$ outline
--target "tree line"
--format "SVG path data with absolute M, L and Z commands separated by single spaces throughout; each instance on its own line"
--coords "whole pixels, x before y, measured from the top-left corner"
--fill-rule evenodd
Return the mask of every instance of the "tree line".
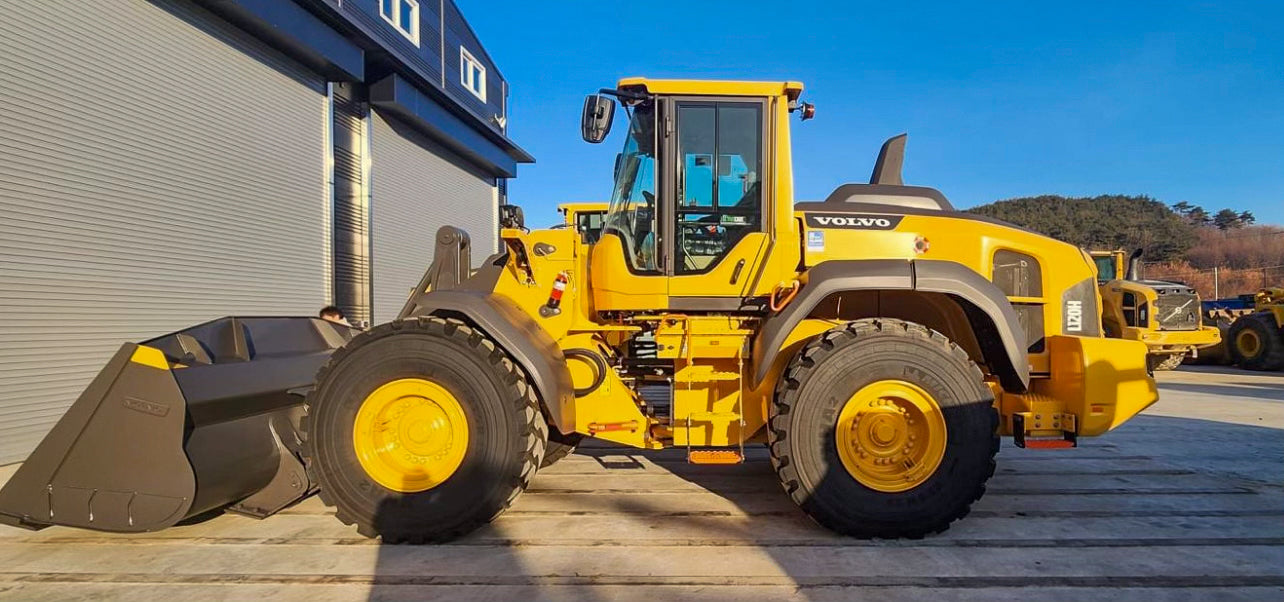
M 1202 207 L 1191 204 L 1185 200 L 1172 205 L 1171 209 L 1192 225 L 1198 227 L 1213 226 L 1222 231 L 1242 228 L 1255 223 L 1256 219 L 1250 211 L 1237 212 L 1229 208 L 1220 209 L 1216 214 L 1211 214 Z
M 1102 195 L 1094 197 L 1063 197 L 1056 194 L 1003 200 L 971 208 L 969 212 L 999 219 L 1089 249 L 1100 250 L 1145 248 L 1145 261 L 1156 262 L 1200 259 L 1212 262 L 1249 263 L 1248 258 L 1216 256 L 1191 251 L 1197 247 L 1207 248 L 1213 239 L 1252 235 L 1262 230 L 1269 245 L 1284 246 L 1284 237 L 1271 235 L 1272 227 L 1254 227 L 1256 220 L 1251 212 L 1225 208 L 1214 213 L 1185 201 L 1169 205 L 1145 195 Z

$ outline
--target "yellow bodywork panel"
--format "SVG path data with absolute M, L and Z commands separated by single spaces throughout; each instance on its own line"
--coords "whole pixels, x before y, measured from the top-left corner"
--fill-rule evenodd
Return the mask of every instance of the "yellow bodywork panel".
M 1094 436 L 1102 434 L 1120 425 L 1157 401 L 1159 392 L 1147 369 L 1145 344 L 1117 339 L 1051 336 L 1048 343 L 1053 359 L 1050 378 L 1033 381 L 1030 396 L 1003 394 L 1000 401 L 1001 411 L 1005 418 L 1017 412 L 1039 410 L 1046 414 L 1067 413 L 1077 416 L 1078 436 Z
M 749 337 L 753 335 L 757 320 L 724 316 L 695 316 L 671 315 L 661 319 L 655 334 L 658 358 L 674 360 L 672 413 L 674 445 L 709 446 L 729 446 L 738 444 L 765 424 L 765 415 L 757 405 L 746 408 L 744 395 Z
M 159 369 L 166 370 L 170 370 L 170 365 L 164 353 L 157 349 L 150 347 L 139 345 L 134 351 L 131 356 L 131 362 Z
M 626 257 L 626 250 L 617 236 L 604 236 L 593 247 L 590 257 L 592 273 L 596 276 L 592 289 L 594 305 L 602 310 L 634 310 L 653 311 L 669 307 L 667 278 L 653 274 L 636 273 L 625 266 L 632 265 Z
M 631 387 L 613 370 L 608 369 L 597 388 L 577 398 L 576 403 L 576 430 L 583 434 L 639 448 L 659 448 L 664 446 L 650 435 L 653 422 L 644 412 Z M 602 355 L 608 362 L 612 359 L 609 349 L 601 335 L 582 333 L 568 336 L 558 341 L 560 347 L 564 349 L 585 349 Z M 597 369 L 589 360 L 571 355 L 566 360 L 576 389 L 589 389 L 598 376 Z
M 1202 326 L 1195 330 L 1184 331 L 1126 327 L 1122 327 L 1122 334 L 1119 338 L 1146 343 L 1152 351 L 1173 348 L 1203 347 L 1218 344 L 1221 339 L 1219 331 L 1215 326 Z
M 699 364 L 679 360 L 675 370 L 673 388 L 673 436 L 675 445 L 708 446 L 731 446 L 740 443 L 744 435 L 754 432 L 764 424 L 763 417 L 756 411 L 748 418 L 743 413 L 742 387 L 740 367 L 744 364 L 737 360 L 725 360 L 705 361 Z
M 1255 311 L 1259 311 L 1270 312 L 1273 316 L 1278 327 L 1284 328 L 1284 288 L 1264 288 L 1255 293 L 1254 298 L 1254 303 Z
M 759 273 L 764 252 L 768 246 L 768 237 L 766 233 L 754 232 L 745 235 L 720 261 L 705 273 L 698 274 L 678 275 L 668 278 L 669 284 L 668 294 L 672 297 L 739 297 L 752 295 L 751 287 L 755 282 L 754 275 Z M 689 269 L 702 269 L 706 266 L 688 265 Z

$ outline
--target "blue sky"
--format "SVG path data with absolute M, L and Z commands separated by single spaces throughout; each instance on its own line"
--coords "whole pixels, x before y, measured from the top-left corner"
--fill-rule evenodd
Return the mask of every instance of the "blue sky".
M 866 180 L 881 141 L 902 131 L 910 134 L 905 171 L 907 183 L 938 187 L 959 207 L 1026 195 L 1148 194 L 1169 204 L 1184 200 L 1214 211 L 1224 207 L 1253 211 L 1260 223 L 1284 224 L 1284 3 L 1268 2 L 872 2 L 733 2 L 690 0 L 683 2 L 552 2 L 456 0 L 510 84 L 510 136 L 537 157 L 537 164 L 520 166 L 518 178 L 510 182 L 510 201 L 524 206 L 531 226 L 553 224 L 557 202 L 603 200 L 610 194 L 612 163 L 621 143 L 621 126 L 600 146 L 581 141 L 577 122 L 583 95 L 628 76 L 804 81 L 804 99 L 817 104 L 817 119 L 793 126 L 796 198 L 820 199 L 842 182 Z

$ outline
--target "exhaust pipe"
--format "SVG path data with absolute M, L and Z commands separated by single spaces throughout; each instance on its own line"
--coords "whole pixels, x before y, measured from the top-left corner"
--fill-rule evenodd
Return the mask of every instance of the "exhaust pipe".
M 300 456 L 302 401 L 320 366 L 357 331 L 318 318 L 241 318 L 230 316 L 137 344 L 125 343 L 0 491 L 0 523 L 34 529 L 61 525 L 116 532 L 141 532 L 162 529 L 199 514 L 224 508 L 260 518 L 268 516 L 315 492 Z
M 1125 279 L 1129 281 L 1136 281 L 1139 279 L 1140 263 L 1140 259 L 1145 248 L 1137 248 L 1130 256 L 1128 260 Z

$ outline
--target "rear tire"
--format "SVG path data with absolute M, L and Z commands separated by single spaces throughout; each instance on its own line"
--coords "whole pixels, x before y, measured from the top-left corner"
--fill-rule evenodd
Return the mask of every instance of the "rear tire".
M 972 502 L 980 498 L 995 468 L 994 457 L 1000 446 L 996 431 L 998 418 L 991 389 L 983 382 L 983 374 L 964 352 L 943 335 L 917 324 L 893 319 L 865 319 L 835 328 L 815 338 L 796 355 L 780 379 L 769 419 L 769 439 L 772 462 L 787 493 L 816 522 L 832 530 L 857 537 L 918 537 L 943 531 L 953 521 L 966 515 Z M 850 401 L 874 384 L 893 381 L 906 383 L 926 393 L 943 416 L 946 436 L 938 465 L 909 490 L 893 491 L 895 487 L 876 489 L 857 479 L 840 456 L 836 427 Z M 919 446 L 933 445 L 919 437 Z
M 1246 369 L 1262 371 L 1284 370 L 1284 339 L 1272 313 L 1268 312 L 1258 312 L 1242 316 L 1233 323 L 1229 329 L 1227 344 L 1234 363 Z
M 470 532 L 499 516 L 528 485 L 544 457 L 548 429 L 532 387 L 506 353 L 478 331 L 457 320 L 423 317 L 381 325 L 361 334 L 333 354 L 317 375 L 316 386 L 305 402 L 309 410 L 305 449 L 322 501 L 336 509 L 337 518 L 369 537 L 381 537 L 385 543 L 427 543 L 452 539 Z M 462 458 L 441 482 L 421 491 L 394 490 L 378 483 L 359 460 L 354 434 L 358 412 L 382 386 L 406 379 L 422 379 L 446 390 L 461 407 L 467 435 Z

